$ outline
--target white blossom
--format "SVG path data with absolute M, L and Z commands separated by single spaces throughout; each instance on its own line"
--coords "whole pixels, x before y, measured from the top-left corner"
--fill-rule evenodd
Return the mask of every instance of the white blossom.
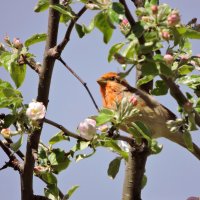
M 45 115 L 46 111 L 46 109 L 42 102 L 38 102 L 34 101 L 30 103 L 29 104 L 29 105 L 26 111 L 26 115 L 27 115 L 29 119 L 34 120 L 34 121 L 39 119 L 43 119 Z
M 86 118 L 82 123 L 81 121 L 78 127 L 78 131 L 81 137 L 85 138 L 85 139 L 89 140 L 93 139 L 94 135 L 95 137 L 96 131 L 96 121 L 92 119 Z

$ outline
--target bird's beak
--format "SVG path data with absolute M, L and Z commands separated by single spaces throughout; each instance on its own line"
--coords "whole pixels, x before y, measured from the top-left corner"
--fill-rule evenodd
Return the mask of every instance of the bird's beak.
M 105 85 L 106 83 L 106 81 L 104 79 L 100 78 L 98 80 L 97 78 L 97 83 L 100 85 Z

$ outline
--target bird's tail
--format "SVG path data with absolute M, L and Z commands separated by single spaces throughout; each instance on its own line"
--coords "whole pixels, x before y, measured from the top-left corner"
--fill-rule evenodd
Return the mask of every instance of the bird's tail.
M 187 147 L 187 146 L 183 137 L 183 133 L 181 132 L 177 132 L 179 133 L 170 133 L 164 136 L 166 138 L 172 141 L 173 142 L 174 142 L 185 148 L 193 154 L 196 158 L 200 160 L 200 149 L 194 142 L 193 145 L 193 151 L 190 151 Z

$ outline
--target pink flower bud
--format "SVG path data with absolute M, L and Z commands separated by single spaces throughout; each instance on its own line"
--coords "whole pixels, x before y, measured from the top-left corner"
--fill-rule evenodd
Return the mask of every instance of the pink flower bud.
M 23 46 L 23 44 L 21 43 L 19 38 L 14 38 L 13 41 L 13 46 L 17 49 L 21 49 Z
M 1 131 L 1 135 L 5 138 L 9 139 L 11 136 L 11 130 L 8 128 L 3 129 Z
M 121 24 L 125 25 L 129 24 L 129 21 L 125 18 L 124 18 L 121 23 Z
M 136 95 L 132 95 L 130 99 L 129 100 L 135 107 L 138 103 L 138 101 Z
M 129 21 L 125 18 L 123 19 L 122 20 L 119 27 L 121 31 L 123 34 L 127 34 L 130 30 L 131 27 Z
M 92 140 L 96 133 L 96 121 L 92 119 L 86 118 L 84 121 L 79 124 L 78 128 L 78 132 L 79 132 L 81 137 L 85 138 L 87 140 Z
M 29 102 L 29 106 L 26 111 L 26 116 L 27 114 L 28 118 L 34 121 L 39 119 L 43 119 L 46 113 L 46 109 L 42 102 L 38 102 L 34 101 L 30 103 Z
M 163 31 L 162 30 L 161 35 L 163 39 L 168 41 L 170 38 L 170 33 L 167 31 Z
M 152 5 L 151 8 L 153 14 L 156 15 L 158 12 L 158 6 L 156 5 Z
M 170 13 L 170 14 L 167 19 L 167 22 L 168 26 L 176 26 L 180 21 L 180 15 L 178 11 L 174 10 Z
M 164 61 L 165 61 L 167 65 L 172 65 L 172 64 L 174 60 L 173 56 L 170 54 L 166 54 L 164 57 Z

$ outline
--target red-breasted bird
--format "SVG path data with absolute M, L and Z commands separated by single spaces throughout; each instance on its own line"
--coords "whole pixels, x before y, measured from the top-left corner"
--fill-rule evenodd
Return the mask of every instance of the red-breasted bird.
M 177 129 L 175 132 L 171 132 L 169 128 L 166 123 L 167 121 L 172 120 L 177 120 L 176 115 L 164 106 L 157 101 L 152 96 L 145 92 L 139 89 L 133 88 L 135 87 L 130 86 L 126 80 L 121 78 L 120 75 L 114 72 L 110 72 L 101 76 L 97 81 L 100 86 L 100 91 L 102 96 L 103 104 L 104 108 L 116 109 L 116 102 L 119 102 L 125 97 L 130 99 L 134 105 L 139 111 L 140 115 L 135 115 L 128 121 L 124 127 L 120 127 L 123 131 L 128 132 L 128 127 L 130 124 L 130 122 L 139 121 L 143 122 L 147 126 L 151 132 L 153 138 L 163 137 L 168 139 L 180 145 L 185 148 L 187 148 L 183 137 L 183 133 L 181 129 Z M 200 149 L 197 145 L 193 143 L 193 150 L 192 154 L 194 154 L 200 161 Z

